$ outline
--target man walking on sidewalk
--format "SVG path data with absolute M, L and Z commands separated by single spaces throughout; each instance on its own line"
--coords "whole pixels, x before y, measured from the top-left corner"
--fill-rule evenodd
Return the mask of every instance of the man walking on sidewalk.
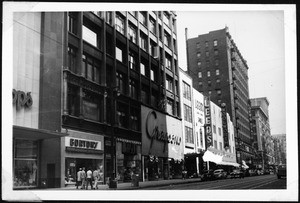
M 82 169 L 80 167 L 79 170 L 77 173 L 77 179 L 76 188 L 77 190 L 79 185 L 80 187 L 82 185 L 81 176 Z
M 86 185 L 86 176 L 85 167 L 83 167 L 81 173 L 81 180 L 82 182 L 81 189 L 84 189 Z
M 94 189 L 98 189 L 98 185 L 99 173 L 97 169 L 95 167 L 95 170 L 93 172 L 94 186 Z
M 86 190 L 88 190 L 88 185 L 90 184 L 91 185 L 91 189 L 93 189 L 92 180 L 92 176 L 93 174 L 90 168 L 89 167 L 89 171 L 88 169 L 86 176 L 87 174 L 86 178 L 87 176 L 87 181 Z

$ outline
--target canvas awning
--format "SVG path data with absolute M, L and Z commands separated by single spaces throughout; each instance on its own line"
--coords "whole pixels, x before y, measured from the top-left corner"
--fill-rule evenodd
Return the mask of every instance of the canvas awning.
M 229 165 L 233 166 L 238 167 L 241 165 L 235 162 L 231 162 L 223 161 L 223 156 L 215 154 L 212 152 L 208 150 L 204 153 L 203 158 L 203 160 L 206 161 L 210 161 L 215 163 L 219 165 Z

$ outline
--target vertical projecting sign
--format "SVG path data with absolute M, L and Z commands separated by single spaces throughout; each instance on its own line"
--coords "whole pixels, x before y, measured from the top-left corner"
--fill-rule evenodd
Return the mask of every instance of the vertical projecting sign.
M 211 114 L 210 103 L 210 99 L 206 96 L 204 96 L 204 102 L 205 118 L 205 134 L 206 140 L 205 138 L 206 144 L 206 148 L 210 148 L 208 147 L 213 146 L 213 141 L 211 125 Z
M 230 147 L 229 146 L 228 131 L 227 119 L 226 108 L 226 104 L 224 103 L 221 104 L 222 125 L 223 132 L 224 148 Z

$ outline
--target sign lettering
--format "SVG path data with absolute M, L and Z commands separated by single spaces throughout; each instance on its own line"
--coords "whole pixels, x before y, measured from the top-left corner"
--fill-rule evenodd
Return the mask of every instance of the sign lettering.
M 82 148 L 92 149 L 96 149 L 98 145 L 98 142 L 92 141 L 82 140 L 71 138 L 70 138 L 69 142 L 69 146 L 71 147 Z
M 12 94 L 13 98 L 13 104 L 16 104 L 16 108 L 19 109 L 20 109 L 22 105 L 23 106 L 28 107 L 28 108 L 32 106 L 33 102 L 31 95 L 31 92 L 27 92 L 25 95 L 25 92 L 21 91 L 18 91 L 14 89 L 13 90 Z
M 229 147 L 229 143 L 228 128 L 227 119 L 226 108 L 226 104 L 224 103 L 222 103 L 221 106 L 222 123 L 223 135 L 224 144 L 224 148 L 225 148 Z
M 211 128 L 211 114 L 210 105 L 210 101 L 208 97 L 204 97 L 205 120 L 205 134 L 206 140 L 205 138 L 206 144 L 206 148 L 207 148 L 213 145 L 212 131 Z

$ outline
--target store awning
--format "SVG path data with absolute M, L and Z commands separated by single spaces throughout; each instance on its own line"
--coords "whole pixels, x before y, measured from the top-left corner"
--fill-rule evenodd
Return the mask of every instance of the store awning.
M 64 133 L 53 131 L 42 129 L 36 129 L 20 126 L 13 126 L 13 137 L 16 138 L 24 139 L 39 140 L 55 138 L 59 138 L 64 137 L 69 135 L 66 133 Z
M 222 162 L 222 160 L 223 156 L 217 155 L 212 152 L 208 150 L 204 153 L 203 158 L 204 161 L 209 161 L 213 162 L 217 164 L 217 163 Z
M 216 164 L 221 165 L 229 165 L 237 167 L 241 166 L 240 165 L 240 164 L 233 162 L 225 162 L 223 161 Z
M 243 159 L 242 161 L 242 166 L 244 169 L 248 169 L 249 167 Z
M 125 139 L 123 138 L 118 138 L 117 136 L 116 141 L 121 142 L 134 144 L 139 145 L 141 145 L 141 142 L 132 140 Z

